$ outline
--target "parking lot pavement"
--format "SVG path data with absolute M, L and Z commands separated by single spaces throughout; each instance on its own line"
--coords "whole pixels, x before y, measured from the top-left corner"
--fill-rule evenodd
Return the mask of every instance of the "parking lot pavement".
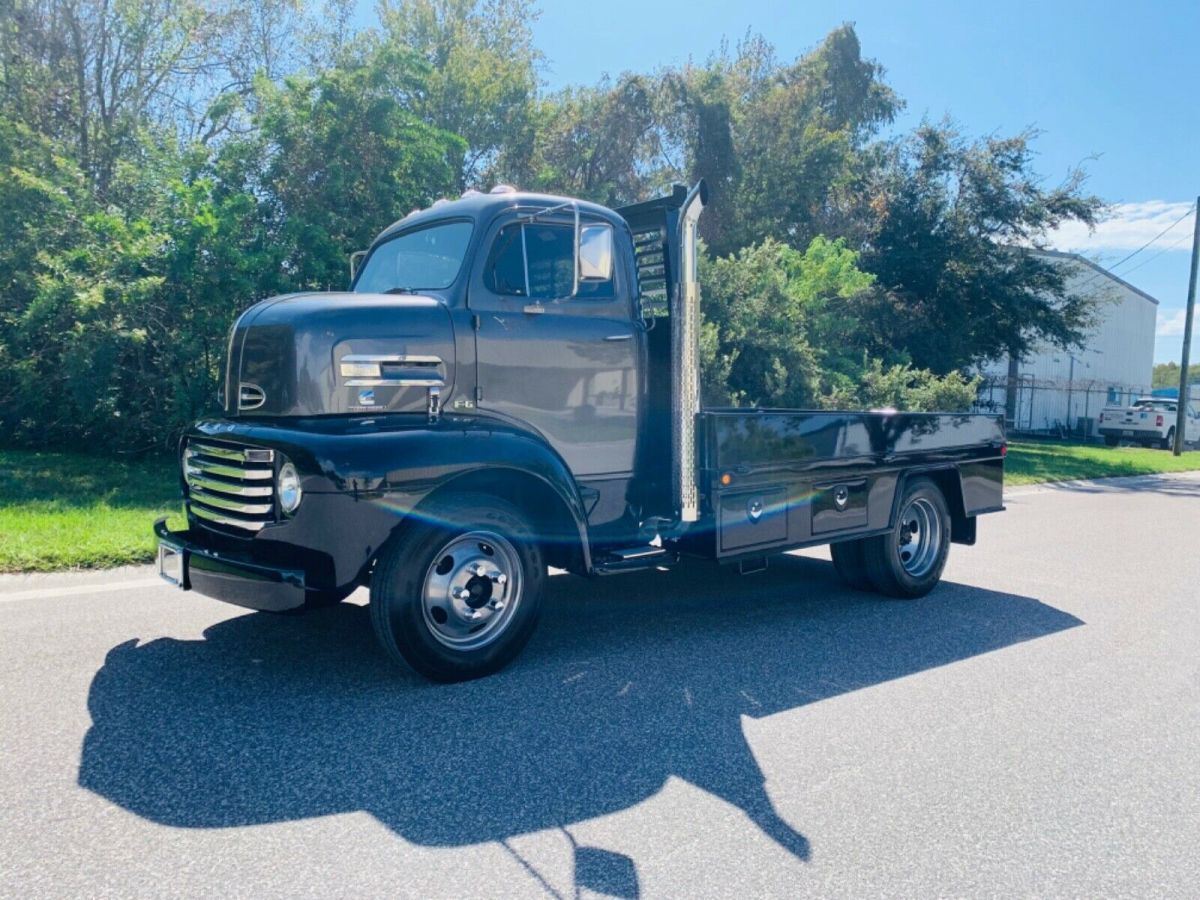
M 142 568 L 101 575 L 0 580 L 0 894 L 11 897 L 149 895 L 490 897 L 515 896 L 1194 896 L 1200 877 L 1200 477 L 1175 476 L 1010 492 L 1007 513 L 982 519 L 978 547 L 954 547 L 943 587 L 911 604 L 842 588 L 821 550 L 780 558 L 764 574 L 743 577 L 705 565 L 594 581 L 554 577 L 541 629 L 518 662 L 498 676 L 465 685 L 433 686 L 387 664 L 373 646 L 361 592 L 338 608 L 291 618 L 249 613 L 160 585 Z

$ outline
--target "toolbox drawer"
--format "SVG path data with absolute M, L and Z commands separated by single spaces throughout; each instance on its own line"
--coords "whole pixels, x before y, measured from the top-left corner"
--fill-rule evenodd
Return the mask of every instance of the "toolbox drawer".
M 817 484 L 813 486 L 814 496 L 812 510 L 812 533 L 818 534 L 865 527 L 868 523 L 868 485 L 866 477 L 850 480 Z
M 720 549 L 722 553 L 764 545 L 785 543 L 788 538 L 788 506 L 786 489 L 780 485 L 748 491 L 742 491 L 721 495 L 719 505 L 719 533 Z

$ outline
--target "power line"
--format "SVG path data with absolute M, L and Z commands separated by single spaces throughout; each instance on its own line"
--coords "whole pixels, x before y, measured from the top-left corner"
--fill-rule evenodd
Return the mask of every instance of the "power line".
M 1191 203 L 1182 215 L 1145 244 L 1110 266 L 1105 267 L 1105 271 L 1094 275 L 1075 289 L 1077 291 L 1081 290 L 1105 275 L 1115 275 L 1117 268 L 1151 246 L 1179 224 L 1189 217 L 1197 208 L 1197 203 Z M 1149 260 L 1139 264 L 1137 268 Z
M 1186 233 L 1173 243 L 1163 248 L 1155 254 L 1143 260 L 1134 266 L 1122 273 L 1123 277 L 1149 263 L 1165 253 L 1177 248 L 1191 237 Z
M 1129 254 L 1121 260 L 1109 267 L 1110 272 L 1114 270 L 1125 262 L 1132 258 L 1146 249 L 1157 241 L 1176 226 L 1190 216 L 1196 208 L 1196 204 L 1194 203 L 1189 205 L 1188 209 L 1176 220 L 1161 232 L 1141 247 Z

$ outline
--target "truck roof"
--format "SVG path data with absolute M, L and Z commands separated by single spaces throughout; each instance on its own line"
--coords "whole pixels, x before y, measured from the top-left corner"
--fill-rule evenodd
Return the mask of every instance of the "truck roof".
M 467 218 L 477 222 L 489 220 L 502 210 L 524 206 L 545 208 L 573 202 L 578 204 L 580 213 L 616 224 L 623 221 L 620 215 L 607 207 L 588 201 L 557 195 L 518 191 L 504 186 L 498 186 L 487 193 L 469 190 L 456 200 L 442 199 L 425 209 L 415 210 L 386 228 L 378 235 L 373 243 L 386 239 L 400 230 L 430 222 L 452 218 Z

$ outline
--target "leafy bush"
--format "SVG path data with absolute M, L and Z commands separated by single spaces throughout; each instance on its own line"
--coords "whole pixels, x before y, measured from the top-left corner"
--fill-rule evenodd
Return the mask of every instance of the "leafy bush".
M 892 408 L 908 410 L 966 410 L 973 401 L 978 383 L 954 372 L 942 377 L 927 370 L 915 369 L 904 360 L 888 363 L 862 355 L 863 330 L 860 311 L 874 293 L 874 277 L 858 269 L 858 255 L 842 241 L 817 236 L 803 252 L 770 238 L 723 259 L 700 258 L 705 318 L 701 331 L 701 355 L 705 401 L 714 404 L 839 408 Z
M 953 372 L 945 376 L 938 376 L 928 370 L 916 369 L 907 363 L 888 366 L 878 359 L 870 359 L 866 361 L 858 382 L 849 389 L 838 387 L 822 398 L 823 405 L 830 408 L 859 409 L 893 409 L 911 411 L 931 411 L 964 412 L 970 409 L 976 398 L 980 378 L 965 378 L 961 373 Z

